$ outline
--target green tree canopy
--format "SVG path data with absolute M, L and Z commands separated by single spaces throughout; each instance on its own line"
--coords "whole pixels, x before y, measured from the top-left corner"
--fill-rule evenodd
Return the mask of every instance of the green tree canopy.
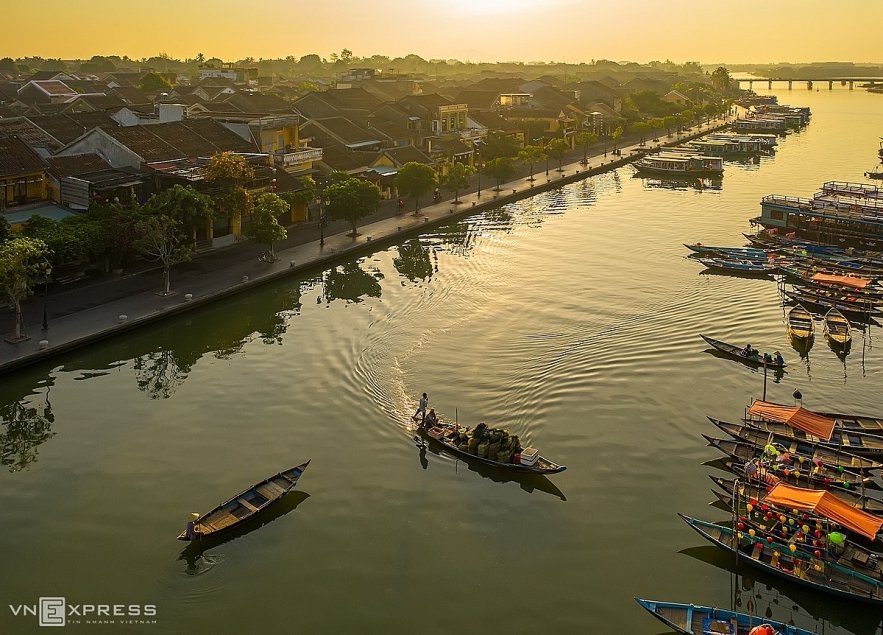
M 631 132 L 640 136 L 641 140 L 641 145 L 644 145 L 646 140 L 646 135 L 651 129 L 650 123 L 642 121 L 632 123 Z
M 678 124 L 678 119 L 675 115 L 671 115 L 663 118 L 664 125 L 670 138 L 672 135 L 672 131 Z
M 518 152 L 518 159 L 530 166 L 530 175 L 529 180 L 534 181 L 534 167 L 536 163 L 546 160 L 547 156 L 541 147 L 534 145 L 527 145 Z
M 510 158 L 506 157 L 500 157 L 487 162 L 484 167 L 484 173 L 496 180 L 496 190 L 499 191 L 501 183 L 505 182 L 513 176 L 515 172 L 515 168 Z
M 562 166 L 563 160 L 566 154 L 570 149 L 570 146 L 567 140 L 559 137 L 560 138 L 555 138 L 550 141 L 547 146 L 547 151 L 550 157 L 554 158 L 558 163 L 558 171 L 562 171 Z
M 732 79 L 727 68 L 723 66 L 720 66 L 712 72 L 711 77 L 712 86 L 716 89 L 723 92 L 729 90 L 732 84 Z
M 254 170 L 244 157 L 231 151 L 215 153 L 209 160 L 205 172 L 205 179 L 207 183 L 212 183 L 228 181 L 240 184 L 254 178 Z
M 182 221 L 165 214 L 156 214 L 148 217 L 138 223 L 136 227 L 139 236 L 135 243 L 136 247 L 146 258 L 160 262 L 163 266 L 163 277 L 160 295 L 168 295 L 170 291 L 170 268 L 176 264 L 190 259 L 191 247 L 188 236 L 184 233 Z
M 419 198 L 430 192 L 437 184 L 437 179 L 435 170 L 430 166 L 422 163 L 414 162 L 408 162 L 399 170 L 396 179 L 396 186 L 400 195 L 413 198 L 415 202 L 415 216 L 419 210 Z
M 624 133 L 622 126 L 618 126 L 612 133 L 611 136 L 614 146 L 614 152 L 617 150 L 619 141 L 620 141 Z
M 665 127 L 665 120 L 662 118 L 651 118 L 648 123 L 653 131 L 662 131 Z
M 178 222 L 182 231 L 191 234 L 195 231 L 197 225 L 215 217 L 215 209 L 211 198 L 197 191 L 189 186 L 176 185 L 152 196 L 144 206 L 145 211 L 150 215 L 156 216 L 165 215 Z
M 598 142 L 598 135 L 591 132 L 584 131 L 577 134 L 576 141 L 583 149 L 583 163 L 584 165 L 588 163 L 588 150 Z
M 252 214 L 252 220 L 248 235 L 253 237 L 260 243 L 269 243 L 271 258 L 276 259 L 275 249 L 273 245 L 275 241 L 284 240 L 287 236 L 287 230 L 279 224 L 277 218 L 289 210 L 290 204 L 274 193 L 263 193 L 257 197 Z
M 520 149 L 520 144 L 517 138 L 512 136 L 500 133 L 493 133 L 488 136 L 488 143 L 481 151 L 482 157 L 487 160 L 490 160 L 503 157 L 510 158 L 516 157 Z
M 0 243 L 0 288 L 15 308 L 15 322 L 12 340 L 16 341 L 25 338 L 22 320 L 21 300 L 29 296 L 33 291 L 33 287 L 37 279 L 46 273 L 49 268 L 50 250 L 42 240 L 28 237 L 19 237 Z
M 381 190 L 371 182 L 355 178 L 350 178 L 325 187 L 324 194 L 328 202 L 326 208 L 328 215 L 333 219 L 345 220 L 351 224 L 352 228 L 351 236 L 355 238 L 358 234 L 357 227 L 359 221 L 369 216 L 377 211 L 382 200 Z
M 149 94 L 156 93 L 170 92 L 172 87 L 162 76 L 153 72 L 151 72 L 144 75 L 140 80 L 139 87 L 141 91 Z
M 459 203 L 459 190 L 468 188 L 469 184 L 469 178 L 476 172 L 475 168 L 467 164 L 456 162 L 449 166 L 448 172 L 440 179 L 446 189 L 455 193 L 455 203 Z

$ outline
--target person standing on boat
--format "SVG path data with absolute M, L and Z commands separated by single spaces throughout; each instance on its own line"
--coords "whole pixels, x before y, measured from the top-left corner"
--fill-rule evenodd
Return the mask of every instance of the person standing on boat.
M 426 416 L 426 412 L 428 405 L 428 395 L 424 392 L 419 402 L 417 410 L 413 416 L 412 420 L 416 421 L 418 413 L 421 416 L 421 424 L 425 422 Z
M 201 530 L 199 526 L 196 522 L 199 518 L 199 514 L 195 512 L 191 513 L 189 521 L 187 523 L 185 531 L 185 540 L 195 540 L 201 537 Z

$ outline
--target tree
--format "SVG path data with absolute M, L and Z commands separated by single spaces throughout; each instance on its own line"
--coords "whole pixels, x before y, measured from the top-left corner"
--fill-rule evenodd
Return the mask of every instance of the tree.
M 303 81 L 298 85 L 296 90 L 298 94 L 302 95 L 311 92 L 318 92 L 320 89 L 316 83 L 308 81 Z
M 125 203 L 115 201 L 103 203 L 94 203 L 90 206 L 87 216 L 94 220 L 101 229 L 102 241 L 102 255 L 107 258 L 107 267 L 113 269 L 119 268 L 132 261 L 139 251 L 135 247 L 135 242 L 138 237 L 136 226 L 145 216 L 144 211 L 132 191 L 129 200 Z
M 723 92 L 729 90 L 732 83 L 732 79 L 727 68 L 723 66 L 719 66 L 711 75 L 712 86 L 716 89 Z
M 511 160 L 507 157 L 498 157 L 487 162 L 484 167 L 484 173 L 496 180 L 496 191 L 500 191 L 500 185 L 512 177 L 515 172 L 515 168 Z
M 518 159 L 530 166 L 530 181 L 534 181 L 534 168 L 535 164 L 546 159 L 547 155 L 543 151 L 541 147 L 533 145 L 528 145 L 518 152 Z
M 212 156 L 207 164 L 205 172 L 205 179 L 207 183 L 223 182 L 226 181 L 237 183 L 241 183 L 254 178 L 254 170 L 242 156 L 230 151 L 216 153 Z
M 396 179 L 396 187 L 399 193 L 403 196 L 413 198 L 415 202 L 415 217 L 419 212 L 419 201 L 420 197 L 430 192 L 437 184 L 437 180 L 435 170 L 430 166 L 422 163 L 414 162 L 408 162 L 399 170 Z
M 618 147 L 618 144 L 622 137 L 624 132 L 622 126 L 618 126 L 611 135 L 611 138 L 613 142 L 613 150 L 615 154 Z
M 651 126 L 648 122 L 639 121 L 632 124 L 631 129 L 632 132 L 639 135 L 641 139 L 641 145 L 644 146 L 646 139 L 646 133 L 651 130 Z
M 172 87 L 162 76 L 153 72 L 151 72 L 144 75 L 140 80 L 139 87 L 142 92 L 150 94 L 153 93 L 171 92 Z
M 285 202 L 292 206 L 303 206 L 308 208 L 310 204 L 316 197 L 316 188 L 315 181 L 309 176 L 304 176 L 297 179 L 301 185 L 301 189 L 288 191 L 284 192 L 279 195 Z
M 147 258 L 161 262 L 163 266 L 163 277 L 160 295 L 167 296 L 170 292 L 170 270 L 173 265 L 189 260 L 191 249 L 187 235 L 183 230 L 183 222 L 166 214 L 158 214 L 149 217 L 139 222 L 136 227 L 139 236 L 135 243 L 138 250 Z
M 570 146 L 567 140 L 563 138 L 555 138 L 550 141 L 547 146 L 547 152 L 549 156 L 557 160 L 558 164 L 558 171 L 562 172 L 562 165 L 564 157 L 570 149 Z
M 665 128 L 665 120 L 662 118 L 651 118 L 649 121 L 649 125 L 654 132 L 658 132 Z M 655 134 L 654 141 L 658 141 L 658 134 Z
M 514 137 L 499 133 L 494 133 L 489 136 L 487 146 L 481 150 L 483 155 L 486 159 L 493 159 L 503 157 L 511 158 L 517 156 L 520 149 L 519 141 Z
M 32 294 L 34 285 L 38 277 L 46 274 L 49 267 L 50 250 L 42 240 L 26 237 L 22 237 L 0 242 L 0 286 L 14 307 L 15 313 L 15 324 L 11 341 L 16 342 L 28 338 L 23 332 L 21 300 Z
M 274 193 L 264 193 L 257 197 L 252 214 L 252 222 L 248 233 L 260 243 L 268 243 L 272 260 L 276 260 L 276 256 L 273 243 L 279 240 L 284 240 L 287 236 L 287 230 L 278 223 L 277 217 L 289 210 L 290 204 Z
M 4 216 L 0 215 L 0 244 L 8 239 L 10 235 L 11 230 L 10 225 Z
M 204 54 L 200 52 L 201 53 L 198 53 L 195 59 L 196 62 L 200 65 L 204 63 L 206 58 Z
M 170 188 L 152 196 L 144 206 L 145 211 L 150 215 L 158 216 L 163 215 L 167 216 L 179 223 L 181 231 L 186 233 L 191 237 L 191 241 L 195 241 L 196 224 L 205 222 L 214 218 L 215 208 L 211 198 L 198 192 L 189 186 L 175 185 Z
M 352 227 L 351 237 L 358 237 L 357 225 L 360 220 L 369 216 L 377 211 L 382 200 L 382 194 L 379 188 L 371 182 L 355 178 L 351 178 L 325 187 L 324 194 L 328 201 L 325 209 L 332 219 L 346 220 Z
M 575 141 L 583 148 L 583 165 L 588 165 L 588 152 L 592 146 L 596 144 L 598 140 L 598 135 L 590 132 L 583 131 L 578 134 Z
M 469 178 L 476 172 L 475 168 L 467 164 L 456 162 L 449 167 L 447 174 L 442 177 L 441 181 L 444 185 L 446 189 L 455 193 L 455 203 L 459 203 L 459 190 L 468 188 L 469 184 Z
M 678 125 L 678 121 L 677 117 L 673 116 L 666 116 L 663 120 L 666 129 L 668 138 L 672 136 L 672 130 Z
M 694 122 L 695 118 L 695 112 L 691 109 L 686 109 L 680 113 L 680 116 L 684 122 L 690 125 Z

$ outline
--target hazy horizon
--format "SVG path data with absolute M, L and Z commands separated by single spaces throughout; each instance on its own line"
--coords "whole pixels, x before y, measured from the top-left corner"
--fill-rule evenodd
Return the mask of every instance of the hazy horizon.
M 28 57 L 88 59 L 95 55 L 126 55 L 136 60 L 164 53 L 179 59 L 194 58 L 199 53 L 229 61 L 250 57 L 270 59 L 317 54 L 324 58 L 347 47 L 358 57 L 384 55 L 393 58 L 414 53 L 425 59 L 455 59 L 465 62 L 533 62 L 577 63 L 600 59 L 644 62 L 669 59 L 678 62 L 746 64 L 804 63 L 847 60 L 856 63 L 879 63 L 882 57 L 875 46 L 879 23 L 883 23 L 883 3 L 849 0 L 833 5 L 812 0 L 782 0 L 776 3 L 747 0 L 719 8 L 699 0 L 674 0 L 663 9 L 647 1 L 627 0 L 614 4 L 592 0 L 451 0 L 443 7 L 454 15 L 439 15 L 438 5 L 425 0 L 377 0 L 369 6 L 354 0 L 340 0 L 326 4 L 297 6 L 288 0 L 267 0 L 244 12 L 242 3 L 231 0 L 183 3 L 160 0 L 133 13 L 129 25 L 119 4 L 110 0 L 46 0 L 34 6 L 18 1 L 2 12 L 8 24 L 17 24 L 0 45 L 0 57 Z M 828 25 L 843 23 L 844 15 L 852 19 L 847 29 L 831 30 Z

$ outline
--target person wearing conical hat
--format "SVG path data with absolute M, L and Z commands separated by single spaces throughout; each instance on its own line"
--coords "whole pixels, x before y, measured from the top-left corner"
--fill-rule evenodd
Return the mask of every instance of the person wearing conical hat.
M 192 512 L 186 526 L 184 539 L 192 541 L 201 537 L 201 528 L 197 522 L 200 516 L 198 512 Z

